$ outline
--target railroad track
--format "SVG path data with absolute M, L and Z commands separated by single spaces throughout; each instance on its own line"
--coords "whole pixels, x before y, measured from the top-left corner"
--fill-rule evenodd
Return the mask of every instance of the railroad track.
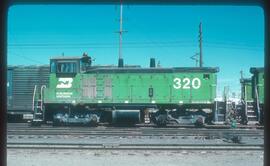
M 179 125 L 175 124 L 177 125 L 168 125 L 164 127 L 160 128 L 162 129 L 179 128 L 198 128 L 191 124 L 183 124 Z M 204 127 L 202 128 L 209 129 L 231 129 L 231 126 L 229 125 L 220 124 L 216 125 L 204 125 Z M 238 124 L 237 127 L 239 129 L 264 129 L 264 126 L 256 125 L 257 124 L 247 125 L 242 125 Z M 8 123 L 7 127 L 22 128 L 28 127 L 31 125 L 27 123 Z M 158 128 L 156 125 L 152 124 L 135 124 L 137 125 L 129 126 L 127 127 L 132 127 L 136 128 L 137 127 L 154 128 Z M 105 123 L 101 123 L 100 125 L 99 123 L 99 127 L 113 127 L 120 128 L 124 126 L 113 126 L 109 124 Z M 50 128 L 53 126 L 50 124 L 45 124 L 43 125 L 36 128 Z M 68 128 L 65 126 L 59 126 L 62 128 Z M 90 128 L 89 126 L 82 126 L 85 128 Z M 95 128 L 96 127 L 91 127 L 91 128 Z M 36 127 L 31 127 L 34 128 Z
M 166 128 L 144 127 L 111 127 L 101 126 L 92 128 L 86 127 L 53 127 L 45 125 L 41 127 L 31 127 L 27 125 L 13 124 L 8 124 L 7 133 L 7 148 L 14 149 L 84 149 L 89 150 L 100 149 L 123 150 L 240 150 L 263 150 L 263 136 L 264 138 L 263 130 L 257 129 L 218 129 L 214 128 L 210 129 L 204 128 Z M 243 136 L 242 142 L 232 141 L 235 137 L 237 139 Z
M 264 148 L 262 144 L 229 144 L 224 145 L 210 144 L 196 144 L 192 145 L 188 144 L 169 144 L 171 145 L 165 144 L 114 144 L 81 144 L 75 143 L 71 144 L 71 143 L 66 144 L 62 143 L 49 143 L 51 144 L 45 143 L 8 143 L 6 148 L 13 149 L 70 149 L 91 150 L 98 150 L 102 149 L 111 150 L 234 150 L 238 151 L 243 150 L 253 150 L 260 151 L 264 150 Z
M 103 136 L 215 136 L 217 137 L 234 135 L 250 137 L 256 136 L 257 138 L 258 136 L 263 137 L 263 135 L 264 134 L 255 132 L 256 133 L 245 133 L 239 132 L 233 131 L 235 132 L 221 131 L 218 132 L 214 131 L 209 132 L 211 131 L 204 132 L 200 131 L 188 132 L 180 132 L 182 131 L 174 132 L 162 132 L 158 131 L 154 132 L 136 132 L 132 131 L 126 132 L 118 132 L 120 131 L 115 132 L 109 131 L 111 132 L 105 131 L 101 131 L 81 132 L 73 132 L 75 131 L 69 132 L 64 132 L 60 130 L 56 131 L 43 131 L 45 132 L 37 131 L 14 131 L 10 132 L 9 130 L 8 135 L 84 135 Z
M 143 127 L 102 127 L 104 126 L 92 128 L 84 127 L 58 127 L 44 126 L 36 128 L 36 127 L 23 126 L 13 125 L 8 125 L 7 132 L 8 135 L 79 135 L 110 136 L 225 136 L 233 135 L 244 136 L 250 136 L 263 137 L 264 135 L 263 130 L 257 129 L 217 129 L 195 128 L 165 128 Z

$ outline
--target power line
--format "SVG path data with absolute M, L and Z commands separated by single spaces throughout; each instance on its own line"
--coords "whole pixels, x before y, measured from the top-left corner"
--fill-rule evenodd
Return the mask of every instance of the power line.
M 7 47 L 56 47 L 63 46 L 67 47 L 72 46 L 70 47 L 79 46 L 103 46 L 101 47 L 107 46 L 117 46 L 117 43 L 23 43 L 25 44 L 19 43 L 11 43 L 7 45 L 9 46 Z M 152 42 L 145 41 L 141 42 L 137 41 L 131 41 L 129 42 L 125 42 L 125 45 L 149 45 L 155 45 L 158 47 L 162 45 L 179 45 L 177 44 L 186 45 L 195 44 L 195 41 L 150 41 Z M 264 47 L 261 45 L 256 45 L 258 46 L 252 45 L 247 45 L 230 43 L 214 42 L 204 41 L 204 44 L 208 46 L 224 47 L 225 46 L 239 48 L 255 48 L 259 49 Z
M 12 51 L 11 50 L 12 53 L 7 56 L 9 56 L 14 55 L 18 57 L 24 58 L 26 60 L 37 63 L 42 64 L 46 64 L 42 62 L 28 57 L 26 56 L 21 55 L 16 53 Z
M 67 46 L 57 47 L 47 46 L 39 47 L 35 47 L 27 46 L 29 47 L 24 47 L 24 49 L 47 49 L 45 50 L 52 49 L 83 49 L 87 48 L 87 49 L 91 48 L 95 48 L 100 49 L 98 48 L 104 49 L 108 48 L 106 49 L 118 48 L 118 46 L 116 45 L 114 46 Z M 194 44 L 190 45 L 162 45 L 158 46 L 152 45 L 146 46 L 148 45 L 131 46 L 124 46 L 121 48 L 161 48 L 170 47 L 168 48 L 175 47 L 196 47 L 196 45 Z M 14 49 L 16 48 L 11 48 Z M 10 47 L 9 49 L 11 49 Z
M 58 46 L 65 45 L 63 46 L 82 45 L 116 45 L 118 44 L 113 42 L 109 43 L 108 42 L 106 43 L 25 43 L 21 44 L 17 43 L 10 43 L 9 46 Z M 129 45 L 144 44 L 153 44 L 158 43 L 162 44 L 166 44 L 183 43 L 190 43 L 193 41 L 163 41 L 159 42 L 155 41 L 148 41 L 141 42 L 137 41 L 128 41 L 130 42 L 126 42 L 125 45 Z
M 24 49 L 67 49 L 92 48 L 98 48 L 96 49 L 102 48 L 102 49 L 106 48 L 110 49 L 111 48 L 118 48 L 118 46 L 116 45 L 111 45 L 105 46 L 107 45 L 94 46 L 88 45 L 90 46 L 85 45 L 77 46 L 48 46 L 50 45 L 44 46 L 32 46 L 28 45 L 30 46 L 25 46 L 9 47 L 9 49 L 23 48 Z M 176 44 L 164 45 L 166 44 L 160 45 L 147 45 L 143 44 L 139 45 L 131 45 L 123 46 L 123 48 L 163 48 L 182 47 L 196 47 L 196 44 L 190 44 L 184 43 L 186 44 Z M 220 45 L 204 44 L 204 47 L 211 48 L 216 48 L 233 49 L 242 50 L 259 51 L 263 51 L 263 48 L 255 47 L 237 46 L 224 45 Z

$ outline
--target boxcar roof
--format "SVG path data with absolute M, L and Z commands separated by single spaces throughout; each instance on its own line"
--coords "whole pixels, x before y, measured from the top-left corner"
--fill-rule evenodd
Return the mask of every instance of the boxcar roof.
M 16 69 L 14 68 L 18 69 L 16 68 L 29 69 L 44 68 L 49 68 L 49 65 L 10 65 L 9 64 L 8 69 Z
M 103 68 L 89 67 L 86 72 L 89 73 L 173 73 L 182 72 L 186 72 L 191 73 L 189 72 L 196 73 L 204 73 L 202 72 L 211 73 L 215 73 L 219 71 L 219 68 L 215 67 L 209 68 L 211 67 L 182 67 L 164 68 L 124 68 Z

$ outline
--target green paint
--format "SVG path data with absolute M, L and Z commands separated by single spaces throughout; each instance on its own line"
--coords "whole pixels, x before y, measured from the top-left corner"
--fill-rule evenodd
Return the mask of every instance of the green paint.
M 44 99 L 45 103 L 98 103 L 140 103 L 173 104 L 177 104 L 181 103 L 185 104 L 198 103 L 213 103 L 216 96 L 216 73 L 211 73 L 206 71 L 204 72 L 199 72 L 153 73 L 104 73 L 100 74 L 84 73 L 79 73 L 74 77 L 72 78 L 72 82 L 68 81 L 61 83 L 54 73 L 50 73 L 50 82 L 49 87 L 45 90 Z M 82 84 L 85 79 L 93 79 L 95 84 L 90 87 L 90 84 Z M 59 87 L 64 87 L 72 84 L 70 88 L 55 88 L 60 84 L 65 85 Z M 152 88 L 153 92 L 153 96 L 149 97 L 149 88 Z M 96 94 L 91 97 L 91 95 L 82 95 L 86 93 L 90 93 L 90 91 Z M 112 83 L 110 84 L 105 84 L 106 80 Z M 208 76 L 203 75 L 208 73 Z
M 251 79 L 243 79 L 239 82 L 241 82 L 241 97 L 243 100 L 252 102 L 253 101 L 253 97 L 252 94 L 253 96 L 252 87 L 252 83 Z

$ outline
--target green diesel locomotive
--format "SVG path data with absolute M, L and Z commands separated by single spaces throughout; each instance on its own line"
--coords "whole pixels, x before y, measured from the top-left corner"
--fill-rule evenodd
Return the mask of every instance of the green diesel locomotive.
M 241 109 L 243 117 L 242 119 L 242 123 L 245 124 L 252 121 L 258 122 L 263 125 L 264 105 L 264 68 L 257 68 L 253 67 L 249 69 L 252 76 L 251 78 L 242 78 L 240 79 L 241 87 L 241 95 L 242 109 Z
M 118 123 L 154 123 L 160 125 L 165 125 L 170 122 L 180 122 L 182 117 L 190 116 L 194 123 L 212 122 L 213 112 L 215 105 L 217 77 L 218 68 L 198 67 L 180 67 L 164 68 L 156 67 L 154 59 L 151 59 L 150 68 L 142 68 L 138 66 L 93 66 L 91 63 L 91 58 L 87 56 L 82 57 L 59 57 L 50 59 L 50 70 L 49 83 L 48 87 L 43 86 L 39 93 L 35 93 L 33 99 L 33 109 L 34 113 L 33 124 L 51 121 L 56 125 L 70 123 L 85 123 L 95 125 L 101 122 Z

